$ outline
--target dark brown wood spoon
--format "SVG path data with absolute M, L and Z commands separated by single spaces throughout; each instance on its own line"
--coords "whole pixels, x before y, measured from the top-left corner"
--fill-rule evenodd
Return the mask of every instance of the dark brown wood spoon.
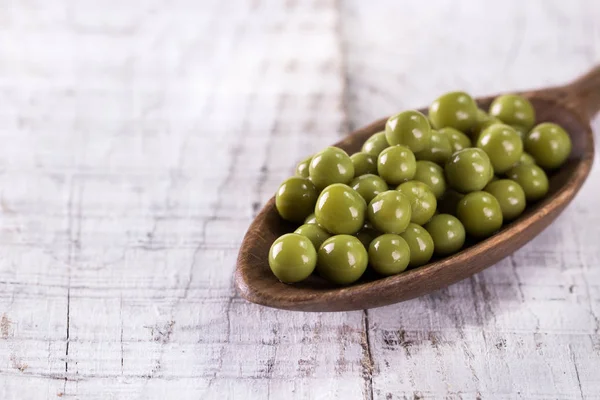
M 280 282 L 272 273 L 268 264 L 268 252 L 273 241 L 282 234 L 292 232 L 296 227 L 283 221 L 276 212 L 274 198 L 270 199 L 251 224 L 243 240 L 239 253 L 235 275 L 235 283 L 242 297 L 254 303 L 282 309 L 305 311 L 345 311 L 379 307 L 410 299 L 436 290 L 466 278 L 494 264 L 523 246 L 550 224 L 576 195 L 590 171 L 594 155 L 593 136 L 589 121 L 600 109 L 600 66 L 568 85 L 520 93 L 529 99 L 535 108 L 538 122 L 555 122 L 564 127 L 571 136 L 573 146 L 569 161 L 557 171 L 549 176 L 550 186 L 549 193 L 543 200 L 528 206 L 524 214 L 515 221 L 506 225 L 492 237 L 466 247 L 456 254 L 394 276 L 383 278 L 367 275 L 351 286 L 341 287 L 329 284 L 316 275 L 298 284 L 290 285 Z M 373 134 L 383 130 L 387 117 L 357 131 L 335 145 L 351 154 L 360 150 L 365 140 Z M 495 96 L 476 99 L 481 108 L 487 109 Z

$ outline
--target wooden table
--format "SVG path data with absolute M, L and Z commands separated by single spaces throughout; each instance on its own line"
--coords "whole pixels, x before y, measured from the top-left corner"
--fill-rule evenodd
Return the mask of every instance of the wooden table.
M 283 399 L 524 398 L 599 399 L 600 389 L 600 167 L 595 167 L 578 198 L 548 230 L 513 256 L 480 274 L 420 299 L 369 311 L 324 314 L 292 313 L 255 306 L 237 297 L 231 282 L 238 248 L 250 220 L 300 159 L 374 119 L 405 108 L 425 105 L 445 90 L 464 89 L 478 95 L 566 82 L 600 61 L 600 4 L 595 0 L 505 1 L 433 0 L 426 1 L 234 0 L 0 2 L 0 268 L 0 399 Z

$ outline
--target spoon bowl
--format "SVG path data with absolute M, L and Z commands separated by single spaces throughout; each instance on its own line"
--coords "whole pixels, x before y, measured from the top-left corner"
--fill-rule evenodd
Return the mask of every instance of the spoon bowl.
M 439 289 L 466 278 L 492 265 L 511 254 L 531 240 L 551 223 L 569 203 L 580 189 L 591 170 L 594 154 L 593 136 L 589 121 L 600 108 L 600 67 L 598 67 L 569 85 L 519 93 L 530 100 L 536 111 L 536 123 L 551 122 L 559 124 L 569 133 L 573 146 L 568 160 L 560 169 L 549 173 L 549 192 L 545 198 L 528 206 L 522 215 L 489 238 L 477 242 L 467 243 L 461 251 L 451 256 L 432 260 L 427 264 L 390 277 L 380 277 L 371 272 L 366 273 L 357 283 L 343 287 L 334 285 L 315 275 L 302 282 L 292 285 L 282 283 L 272 273 L 268 264 L 268 255 L 271 244 L 281 235 L 293 231 L 297 226 L 281 219 L 276 210 L 274 198 L 270 199 L 253 221 L 244 238 L 239 252 L 235 277 L 235 283 L 242 297 L 254 303 L 276 308 L 301 311 L 344 311 L 380 307 L 417 297 Z M 359 151 L 367 138 L 384 129 L 387 117 L 354 132 L 333 146 L 340 147 L 350 154 Z M 495 96 L 476 99 L 480 108 L 487 109 Z

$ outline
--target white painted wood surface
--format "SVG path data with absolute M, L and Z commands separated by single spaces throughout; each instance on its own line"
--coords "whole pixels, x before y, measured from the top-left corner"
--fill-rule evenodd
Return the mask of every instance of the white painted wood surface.
M 324 399 L 481 398 L 600 399 L 600 167 L 596 167 L 576 200 L 548 230 L 512 257 L 470 279 L 420 299 L 375 310 L 332 314 L 291 313 L 251 305 L 235 295 L 231 281 L 238 247 L 252 216 L 303 156 L 333 142 L 352 128 L 404 108 L 424 105 L 445 90 L 464 88 L 477 95 L 565 82 L 600 61 L 600 4 L 595 0 L 479 1 L 463 0 L 397 1 L 270 0 L 75 1 L 0 1 L 0 298 L 0 399 L 237 399 L 291 398 Z

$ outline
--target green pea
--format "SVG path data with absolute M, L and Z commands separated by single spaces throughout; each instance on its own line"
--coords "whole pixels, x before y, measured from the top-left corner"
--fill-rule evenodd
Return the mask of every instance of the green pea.
M 332 234 L 355 234 L 363 227 L 365 219 L 366 202 L 356 191 L 347 185 L 339 184 L 332 184 L 322 191 L 317 200 L 315 208 L 315 215 L 318 225 L 322 227 Z
M 271 246 L 268 259 L 270 268 L 276 277 L 283 282 L 288 283 L 292 283 L 301 281 L 307 278 L 314 271 L 317 261 L 317 254 L 315 248 L 309 239 L 304 236 L 293 233 L 284 235 L 277 239 Z
M 489 157 L 483 150 L 476 148 L 467 148 L 454 153 L 445 166 L 446 177 L 449 185 L 458 192 L 465 193 L 482 190 L 493 176 L 493 169 Z
M 422 151 L 428 147 L 431 135 L 431 128 L 427 119 L 422 113 L 414 110 L 408 110 L 400 113 L 389 118 L 385 128 L 387 142 L 391 145 L 403 145 L 415 152 Z
M 410 248 L 404 239 L 398 235 L 392 234 L 385 234 L 378 237 L 371 242 L 368 250 L 369 262 L 373 269 L 380 274 L 386 276 L 394 275 L 404 271 L 407 268 L 410 261 Z
M 439 129 L 447 127 L 455 128 L 463 132 L 468 132 L 476 123 L 477 112 L 478 108 L 472 97 L 466 93 L 462 92 L 451 92 L 441 96 L 432 103 L 429 109 L 429 117 L 435 129 Z
M 297 165 L 295 173 L 296 173 L 296 176 L 307 178 L 309 177 L 309 166 L 312 159 L 312 155 L 299 163 Z
M 448 214 L 438 214 L 433 217 L 424 227 L 432 237 L 434 244 L 434 252 L 439 255 L 444 256 L 450 255 L 459 251 L 464 244 L 466 235 L 464 225 L 455 217 Z
M 336 183 L 348 184 L 354 177 L 354 167 L 351 159 L 345 151 L 336 147 L 328 147 L 314 155 L 309 166 L 309 175 L 316 188 L 320 191 L 329 185 Z
M 384 192 L 388 190 L 388 185 L 383 179 L 376 175 L 370 174 L 366 174 L 368 175 L 363 175 L 356 178 L 349 185 L 360 194 L 363 198 L 367 204 L 378 194 Z
M 546 173 L 541 168 L 536 165 L 519 164 L 507 172 L 507 177 L 517 182 L 522 188 L 525 193 L 527 202 L 533 202 L 538 200 L 545 196 L 549 189 L 549 182 Z
M 434 243 L 432 238 L 425 228 L 414 223 L 410 223 L 404 232 L 399 235 L 407 242 L 410 249 L 410 258 L 409 267 L 417 267 L 428 263 L 432 256 L 434 251 Z
M 310 214 L 309 214 L 304 221 L 304 224 L 317 224 L 316 218 L 314 212 Z
M 398 186 L 397 190 L 409 199 L 411 206 L 411 222 L 421 225 L 425 224 L 434 214 L 436 210 L 437 204 L 436 198 L 431 189 L 424 183 L 417 181 L 409 181 Z
M 331 236 L 327 231 L 315 224 L 304 224 L 295 230 L 294 234 L 295 233 L 299 234 L 308 238 L 312 243 L 315 249 L 319 249 L 322 243 Z
M 457 209 L 457 216 L 464 226 L 467 233 L 472 236 L 480 238 L 488 237 L 501 228 L 503 221 L 503 214 L 499 202 L 494 196 L 489 193 L 481 191 L 477 191 L 465 195 L 458 204 Z
M 446 135 L 434 130 L 431 133 L 430 144 L 425 150 L 415 153 L 416 160 L 422 160 L 431 161 L 436 163 L 442 165 L 449 159 L 453 152 L 451 144 L 449 139 Z
M 422 160 L 416 162 L 416 171 L 413 179 L 424 183 L 430 187 L 437 199 L 440 198 L 446 190 L 446 181 L 443 168 L 434 162 Z
M 373 135 L 368 139 L 365 142 L 362 147 L 362 151 L 373 156 L 378 157 L 381 152 L 389 146 L 386 137 L 385 131 L 377 133 Z
M 529 153 L 525 152 L 524 151 L 519 159 L 518 164 L 531 165 L 535 165 L 535 160 Z
M 571 139 L 565 130 L 557 124 L 551 123 L 543 123 L 536 126 L 525 138 L 525 148 L 533 157 L 539 166 L 546 169 L 555 169 L 562 165 L 567 159 L 571 152 L 572 146 Z
M 354 154 L 350 157 L 352 161 L 354 168 L 355 173 L 354 174 L 355 178 L 363 175 L 370 174 L 377 174 L 377 157 L 363 152 L 359 152 Z
M 459 193 L 454 190 L 450 189 L 451 190 L 446 191 L 443 196 L 439 199 L 437 208 L 439 213 L 447 214 L 456 215 L 456 211 L 458 203 L 464 196 L 463 194 Z
M 348 235 L 336 235 L 326 240 L 321 246 L 318 252 L 317 265 L 317 270 L 320 275 L 330 282 L 335 284 L 344 285 L 352 283 L 358 280 L 362 276 L 366 269 L 368 264 L 368 254 L 366 249 L 356 237 Z
M 416 171 L 416 160 L 414 154 L 407 147 L 400 145 L 395 145 L 382 151 L 378 159 L 378 173 L 388 184 L 397 185 L 413 178 Z
M 522 214 L 526 206 L 526 199 L 524 191 L 518 183 L 509 179 L 502 179 L 489 183 L 484 190 L 494 196 L 498 200 L 502 213 L 503 219 L 507 221 L 512 220 Z
M 367 211 L 368 219 L 375 229 L 381 232 L 399 234 L 403 232 L 410 222 L 411 216 L 411 208 L 410 201 L 406 196 L 395 190 L 391 190 L 378 194 L 369 204 Z
M 368 221 L 364 226 L 356 235 L 356 236 L 361 242 L 367 250 L 372 240 L 381 235 L 382 233 L 373 228 L 373 227 Z
M 275 196 L 277 210 L 280 216 L 286 220 L 298 223 L 302 222 L 314 209 L 318 194 L 316 189 L 312 182 L 308 179 L 300 177 L 291 177 L 281 184 Z
M 485 151 L 490 160 L 495 172 L 500 174 L 505 172 L 517 163 L 523 151 L 523 143 L 519 135 L 514 129 L 507 125 L 501 124 L 495 124 L 485 129 L 480 135 L 477 141 L 477 147 Z
M 481 132 L 488 127 L 495 124 L 502 123 L 502 121 L 495 117 L 492 117 L 482 110 L 478 108 L 477 112 L 477 116 L 475 125 L 471 128 L 470 134 L 473 141 L 476 142 Z
M 447 127 L 448 128 L 443 128 L 438 131 L 439 133 L 447 136 L 449 140 L 452 149 L 452 153 L 467 148 L 472 147 L 472 143 L 470 138 L 464 133 L 453 128 Z
M 528 132 L 525 128 L 519 125 L 508 125 L 512 128 L 517 132 L 522 140 L 525 138 Z
M 508 94 L 497 97 L 491 104 L 489 112 L 491 116 L 497 117 L 506 124 L 515 125 L 519 125 L 528 131 L 535 124 L 535 111 L 531 103 L 522 96 L 513 94 Z

